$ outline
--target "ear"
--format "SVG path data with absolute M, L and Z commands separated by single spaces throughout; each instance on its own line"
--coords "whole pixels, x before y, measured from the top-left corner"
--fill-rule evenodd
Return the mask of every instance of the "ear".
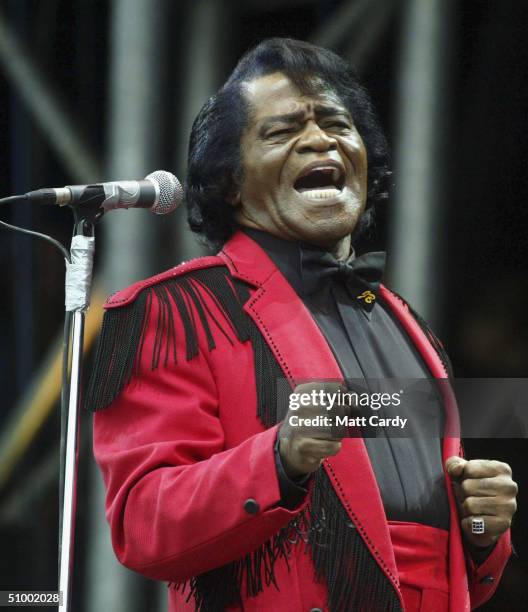
M 225 201 L 234 208 L 240 207 L 242 200 L 242 185 L 243 181 L 241 177 L 240 169 L 235 169 L 230 176 L 230 185 L 226 188 L 227 193 L 225 197 Z
M 230 205 L 234 207 L 236 207 L 240 205 L 241 201 L 241 194 L 239 188 L 235 185 L 233 189 L 230 193 L 229 192 L 225 198 L 226 202 Z

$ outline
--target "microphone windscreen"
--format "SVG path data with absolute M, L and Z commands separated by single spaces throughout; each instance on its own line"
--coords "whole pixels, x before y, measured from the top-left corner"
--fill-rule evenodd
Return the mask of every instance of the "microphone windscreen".
M 157 214 L 167 214 L 172 212 L 181 204 L 183 197 L 183 189 L 179 180 L 171 173 L 161 170 L 157 170 L 145 177 L 145 180 L 149 180 L 157 186 L 159 194 L 158 201 L 150 210 Z

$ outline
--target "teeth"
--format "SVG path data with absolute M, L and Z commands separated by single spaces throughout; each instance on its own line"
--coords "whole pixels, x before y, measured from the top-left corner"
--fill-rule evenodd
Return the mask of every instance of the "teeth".
M 305 190 L 301 192 L 302 197 L 307 197 L 313 199 L 325 199 L 334 197 L 341 193 L 340 190 L 333 188 L 328 188 L 324 189 L 315 189 Z
M 335 182 L 337 182 L 340 176 L 340 172 L 338 168 L 333 168 L 332 175 L 332 180 Z

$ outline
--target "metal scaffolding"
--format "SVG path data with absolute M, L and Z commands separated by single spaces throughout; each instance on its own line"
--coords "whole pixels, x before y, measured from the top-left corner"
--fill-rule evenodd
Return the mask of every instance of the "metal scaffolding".
M 229 27 L 230 6 L 217 0 L 196 0 L 190 4 L 189 9 L 186 40 L 188 41 L 184 51 L 184 66 L 178 82 L 181 83 L 182 101 L 181 111 L 176 125 L 177 133 L 175 139 L 175 165 L 181 175 L 185 176 L 189 134 L 194 119 L 205 102 L 218 88 L 221 75 L 222 62 L 229 51 L 229 45 L 222 36 Z M 177 262 L 206 254 L 206 249 L 200 245 L 188 227 L 184 207 L 174 214 L 175 236 L 174 255 Z
M 403 20 L 398 78 L 398 94 L 395 105 L 396 121 L 394 156 L 396 191 L 391 207 L 389 258 L 392 286 L 412 303 L 415 308 L 434 326 L 438 326 L 438 314 L 440 310 L 440 296 L 433 289 L 440 286 L 441 264 L 439 254 L 443 244 L 442 183 L 442 139 L 446 134 L 446 117 L 442 110 L 446 102 L 445 80 L 448 63 L 448 40 L 451 0 L 409 0 Z
M 163 37 L 163 25 L 166 21 L 168 6 L 166 0 L 114 0 L 111 5 L 109 82 L 108 151 L 106 176 L 114 178 L 132 179 L 141 178 L 153 170 L 159 158 L 161 132 L 158 124 L 162 69 L 166 53 Z M 112 610 L 112 612 L 142 612 L 142 590 L 145 583 L 135 574 L 123 568 L 116 559 L 112 549 L 109 531 L 104 515 L 104 491 L 101 475 L 97 466 L 92 462 L 89 499 L 91 520 L 88 536 L 88 586 L 86 597 L 88 611 Z M 106 292 L 114 291 L 155 272 L 158 226 L 154 217 L 146 210 L 114 211 L 104 219 L 99 229 L 104 229 L 102 281 Z
M 80 136 L 72 118 L 61 105 L 56 94 L 35 68 L 22 44 L 13 34 L 1 12 L 0 14 L 0 62 L 1 66 L 23 100 L 28 110 L 42 130 L 49 144 L 74 180 L 83 183 L 101 180 L 101 169 L 95 157 Z
M 315 44 L 332 49 L 346 58 L 358 74 L 362 74 L 373 52 L 377 48 L 385 33 L 397 6 L 396 0 L 357 0 L 353 2 L 343 2 L 314 34 L 311 39 Z

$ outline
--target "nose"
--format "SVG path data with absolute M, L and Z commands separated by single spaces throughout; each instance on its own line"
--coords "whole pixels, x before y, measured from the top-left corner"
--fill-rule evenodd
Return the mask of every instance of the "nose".
M 312 151 L 323 152 L 330 150 L 335 150 L 337 147 L 337 143 L 335 139 L 320 128 L 318 124 L 314 121 L 308 121 L 304 130 L 299 139 L 297 145 L 297 153 L 314 152 Z

